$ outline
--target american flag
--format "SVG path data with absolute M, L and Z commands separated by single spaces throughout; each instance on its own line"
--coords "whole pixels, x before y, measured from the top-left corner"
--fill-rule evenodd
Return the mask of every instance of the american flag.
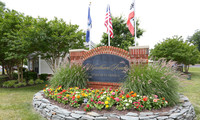
M 107 7 L 105 21 L 104 25 L 105 25 L 107 29 L 107 34 L 110 34 L 110 37 L 113 38 L 114 36 L 113 37 L 113 32 L 112 23 L 110 10 L 110 6 L 108 5 Z

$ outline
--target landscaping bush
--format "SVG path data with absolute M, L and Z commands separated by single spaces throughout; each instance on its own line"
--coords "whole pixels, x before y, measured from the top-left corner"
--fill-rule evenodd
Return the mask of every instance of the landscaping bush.
M 28 81 L 28 85 L 34 85 L 34 80 L 32 79 Z
M 17 73 L 13 73 L 13 79 L 18 79 L 18 74 Z
M 23 72 L 23 75 L 24 79 L 29 80 L 31 79 L 36 80 L 37 78 L 37 73 L 36 72 L 26 71 L 27 72 Z
M 41 74 L 40 77 L 40 79 L 46 81 L 48 76 L 48 74 Z
M 44 83 L 44 81 L 39 79 L 37 79 L 36 81 L 35 79 L 35 84 L 40 84 Z
M 0 75 L 0 88 L 4 82 L 9 79 L 7 76 L 2 75 L 1 77 Z
M 54 75 L 51 79 L 50 81 L 50 85 L 53 87 L 61 86 L 65 89 L 69 88 L 70 87 L 74 87 L 78 86 L 78 87 L 82 88 L 86 87 L 88 79 L 88 76 L 86 72 L 86 68 L 84 68 L 80 65 L 75 65 L 75 64 L 71 66 L 68 63 L 65 67 L 61 67 Z
M 14 85 L 19 81 L 15 80 L 11 80 L 4 82 L 2 86 L 5 87 L 9 88 L 10 87 L 14 87 Z
M 144 66 L 140 65 L 135 65 L 131 67 L 129 71 L 126 79 L 122 87 L 124 90 L 124 91 L 128 92 L 133 91 L 141 95 L 150 96 L 154 95 L 158 95 L 160 97 L 165 97 L 166 99 L 169 103 L 169 105 L 176 105 L 179 99 L 178 90 L 178 83 L 179 73 L 172 67 L 174 64 L 175 63 L 170 61 L 168 62 L 164 61 L 166 60 L 160 60 L 157 62 L 152 63 L 154 64 Z
M 25 82 L 19 82 L 21 83 L 14 84 L 15 89 L 16 88 L 26 86 L 28 84 Z

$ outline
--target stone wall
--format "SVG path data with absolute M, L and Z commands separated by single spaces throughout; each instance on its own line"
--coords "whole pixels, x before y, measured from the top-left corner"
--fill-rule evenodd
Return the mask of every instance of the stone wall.
M 99 114 L 95 112 L 75 111 L 69 111 L 65 109 L 63 109 L 57 106 L 50 103 L 49 100 L 46 99 L 42 96 L 43 92 L 44 91 L 39 91 L 41 92 L 36 93 L 33 98 L 33 106 L 36 111 L 40 113 L 43 117 L 48 119 L 49 120 L 193 120 L 195 117 L 195 113 L 194 109 L 192 105 L 189 101 L 188 98 L 182 95 L 180 95 L 180 100 L 181 104 L 172 108 L 172 109 L 167 112 L 155 112 L 157 113 L 149 112 L 140 112 L 139 114 L 137 113 L 130 112 L 125 115 L 109 114 L 110 113 Z

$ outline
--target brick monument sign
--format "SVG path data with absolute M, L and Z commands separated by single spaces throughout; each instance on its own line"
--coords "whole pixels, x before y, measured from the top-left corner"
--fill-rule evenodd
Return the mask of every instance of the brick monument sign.
M 148 62 L 148 55 L 149 47 L 145 46 L 129 47 L 129 51 L 126 51 L 122 49 L 116 47 L 108 46 L 104 46 L 96 48 L 88 51 L 87 50 L 81 49 L 70 50 L 70 59 L 72 64 L 75 63 L 81 64 L 86 67 L 88 68 L 88 72 L 89 78 L 88 87 L 97 88 L 109 87 L 116 88 L 120 86 L 123 81 L 126 75 L 125 71 L 126 71 L 128 67 L 132 64 L 147 64 Z

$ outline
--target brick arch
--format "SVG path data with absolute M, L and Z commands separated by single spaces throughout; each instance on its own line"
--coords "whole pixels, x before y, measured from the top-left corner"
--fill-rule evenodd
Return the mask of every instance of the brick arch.
M 124 58 L 128 60 L 129 62 L 130 58 L 129 52 L 123 49 L 111 46 L 100 46 L 102 47 L 98 47 L 84 53 L 83 52 L 82 60 L 84 61 L 89 58 L 96 55 L 103 54 L 110 54 L 119 56 Z

